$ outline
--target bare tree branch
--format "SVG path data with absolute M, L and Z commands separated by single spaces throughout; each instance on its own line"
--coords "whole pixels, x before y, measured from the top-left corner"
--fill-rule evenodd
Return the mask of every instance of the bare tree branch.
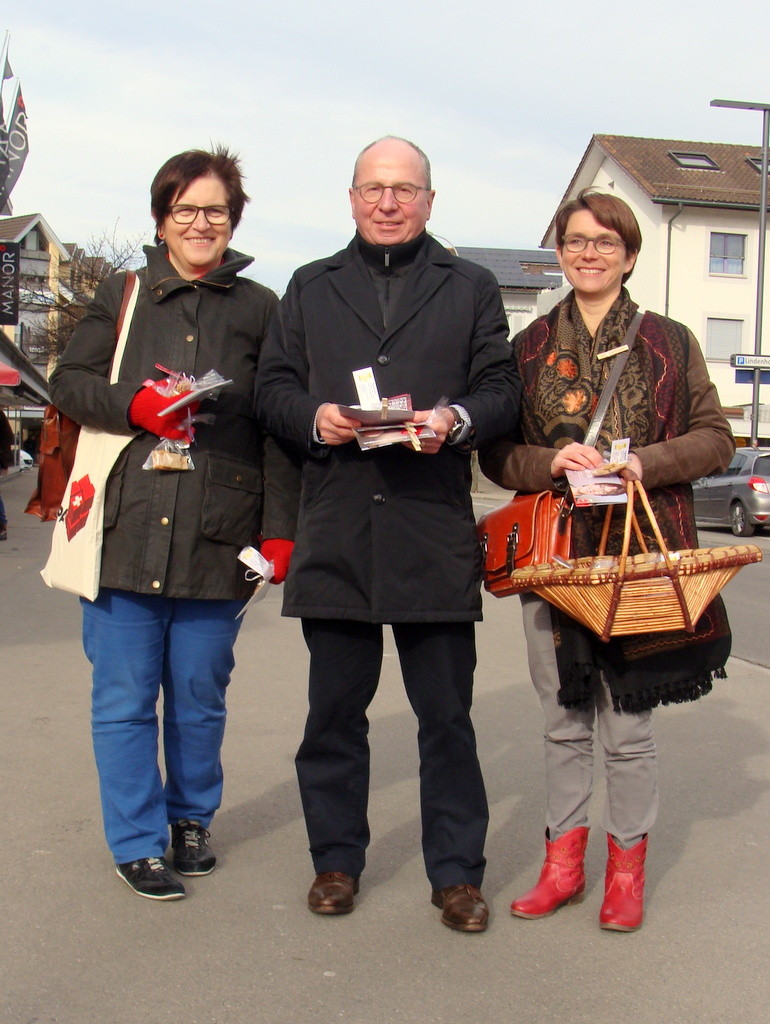
M 42 322 L 30 327 L 29 334 L 23 345 L 27 355 L 36 363 L 52 367 L 63 351 L 76 325 L 82 316 L 99 283 L 113 274 L 126 269 L 132 269 L 142 262 L 142 245 L 147 239 L 146 234 L 127 237 L 119 236 L 117 222 L 111 230 L 105 230 L 91 237 L 84 247 L 69 244 L 70 260 L 59 264 L 58 280 L 53 281 L 53 290 L 48 280 L 24 281 L 23 308 L 30 313 L 36 313 Z

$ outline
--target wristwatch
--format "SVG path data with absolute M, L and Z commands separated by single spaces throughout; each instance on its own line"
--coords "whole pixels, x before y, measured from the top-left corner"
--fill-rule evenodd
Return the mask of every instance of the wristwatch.
M 448 406 L 454 417 L 455 421 L 453 425 L 449 430 L 446 437 L 446 443 L 450 445 L 458 445 L 469 439 L 473 432 L 473 429 L 469 418 L 466 413 L 457 406 Z

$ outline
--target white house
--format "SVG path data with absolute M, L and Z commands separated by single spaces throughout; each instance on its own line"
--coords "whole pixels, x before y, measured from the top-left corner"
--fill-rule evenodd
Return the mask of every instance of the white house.
M 628 288 L 642 309 L 650 308 L 684 323 L 698 336 L 736 437 L 750 437 L 751 384 L 735 384 L 735 372 L 728 363 L 732 353 L 754 353 L 761 156 L 758 147 L 605 135 L 594 135 L 564 195 L 564 202 L 589 186 L 618 195 L 632 206 L 642 230 L 643 246 Z M 760 405 L 769 385 L 760 390 L 759 435 L 770 438 L 770 405 Z M 763 323 L 764 350 L 770 351 L 770 309 L 765 301 Z M 553 220 L 540 245 L 555 246 Z

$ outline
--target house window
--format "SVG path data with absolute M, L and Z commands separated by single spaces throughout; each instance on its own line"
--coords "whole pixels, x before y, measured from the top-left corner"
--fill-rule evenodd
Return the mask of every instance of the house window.
M 746 236 L 744 235 L 712 232 L 710 238 L 710 257 L 709 272 L 713 274 L 736 275 L 740 276 L 744 274 Z
M 537 315 L 536 309 L 521 307 L 506 307 L 505 310 L 509 325 L 509 340 L 511 340 L 534 320 Z
M 35 252 L 40 251 L 39 235 L 37 229 L 33 229 L 29 231 L 23 240 L 21 247 L 28 251 Z
M 730 355 L 742 352 L 742 336 L 743 320 L 716 318 L 708 318 L 707 323 L 705 355 L 707 359 L 725 361 L 729 361 Z
M 691 169 L 719 170 L 718 165 L 709 157 L 705 154 L 701 153 L 694 153 L 678 151 L 670 151 L 669 155 L 681 168 Z
M 748 163 L 759 173 L 761 173 L 762 167 L 762 159 L 761 155 L 756 157 L 747 157 Z M 769 168 L 769 174 L 770 172 L 770 166 Z

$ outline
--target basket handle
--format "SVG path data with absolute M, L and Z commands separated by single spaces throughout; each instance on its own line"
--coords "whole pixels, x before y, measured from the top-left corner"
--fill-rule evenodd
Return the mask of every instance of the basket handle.
M 607 508 L 598 550 L 597 554 L 600 557 L 605 555 L 611 521 L 614 509 L 614 505 L 609 504 Z M 638 518 L 631 502 L 627 502 L 627 510 L 630 504 L 632 509 L 631 517 L 633 529 L 641 550 L 645 553 L 649 551 L 640 527 L 638 522 Z
M 638 538 L 640 533 L 633 506 L 636 491 L 645 511 L 668 570 L 674 572 L 675 568 L 655 515 L 649 502 L 645 488 L 639 479 L 627 482 L 626 486 L 627 494 L 627 503 L 623 542 L 619 565 L 619 575 L 624 576 L 630 541 L 631 524 L 634 520 Z M 642 544 L 645 550 L 646 546 Z

